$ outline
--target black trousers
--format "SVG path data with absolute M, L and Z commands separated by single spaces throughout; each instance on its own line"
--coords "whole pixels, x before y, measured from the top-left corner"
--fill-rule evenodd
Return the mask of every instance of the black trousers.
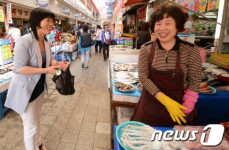
M 103 53 L 104 59 L 105 61 L 108 57 L 109 59 L 109 45 L 105 44 L 103 46 Z
M 96 41 L 95 50 L 96 54 L 98 51 L 98 45 L 99 47 L 99 52 L 100 54 L 102 49 L 102 45 L 101 41 Z

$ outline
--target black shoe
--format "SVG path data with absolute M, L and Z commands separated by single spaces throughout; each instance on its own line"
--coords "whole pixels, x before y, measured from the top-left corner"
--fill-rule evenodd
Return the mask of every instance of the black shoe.
M 106 61 L 106 59 L 103 60 Z
M 82 68 L 84 68 L 84 64 L 82 64 Z
M 88 67 L 89 66 L 85 67 L 88 68 Z

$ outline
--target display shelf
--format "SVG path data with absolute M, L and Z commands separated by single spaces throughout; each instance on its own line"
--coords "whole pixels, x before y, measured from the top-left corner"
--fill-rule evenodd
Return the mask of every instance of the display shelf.
M 212 36 L 200 36 L 196 35 L 195 38 L 196 39 L 214 39 L 214 37 Z

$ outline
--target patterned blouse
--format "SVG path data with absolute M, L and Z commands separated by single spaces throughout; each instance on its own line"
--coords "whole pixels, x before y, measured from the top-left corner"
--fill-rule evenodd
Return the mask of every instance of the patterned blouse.
M 176 60 L 178 51 L 180 52 L 181 64 L 180 64 L 182 69 L 184 73 L 184 90 L 188 89 L 197 92 L 199 91 L 199 87 L 201 82 L 201 78 L 202 66 L 200 54 L 198 47 L 188 42 L 181 40 L 177 37 L 176 38 L 176 42 L 173 48 L 169 51 L 165 50 L 161 45 L 158 39 L 156 41 L 155 49 L 155 53 L 152 65 L 155 69 L 160 70 L 166 71 L 170 70 L 174 70 L 176 66 Z M 140 52 L 138 60 L 138 66 L 139 78 L 145 89 L 151 93 L 153 95 L 154 95 L 161 90 L 149 79 L 150 74 L 149 73 L 149 56 L 151 53 L 153 42 L 154 41 L 150 41 L 142 46 Z

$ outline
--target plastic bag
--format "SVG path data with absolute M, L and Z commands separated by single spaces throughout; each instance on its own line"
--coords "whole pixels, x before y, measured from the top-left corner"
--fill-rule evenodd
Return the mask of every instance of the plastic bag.
M 58 75 L 54 75 L 53 80 L 53 81 L 56 85 L 56 88 L 58 92 L 62 95 L 71 95 L 75 93 L 74 84 L 74 76 L 72 76 L 70 71 L 69 68 L 69 67 L 65 70 L 67 71 L 62 71 L 61 75 L 57 76 Z

